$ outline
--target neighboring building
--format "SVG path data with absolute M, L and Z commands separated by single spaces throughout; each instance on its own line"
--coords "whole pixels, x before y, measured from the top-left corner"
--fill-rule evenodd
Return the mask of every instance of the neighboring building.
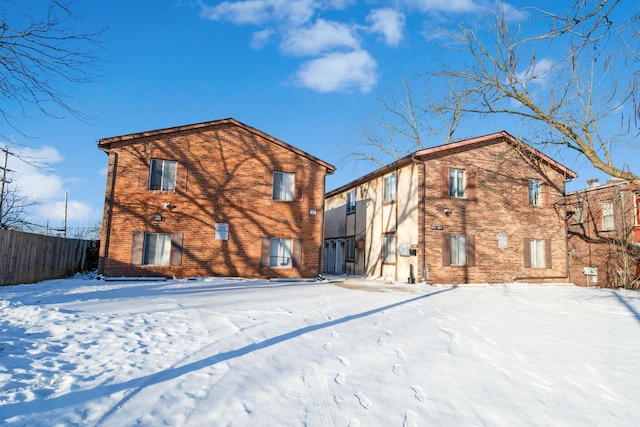
M 425 281 L 436 283 L 502 283 L 514 280 L 539 281 L 569 281 L 564 197 L 565 181 L 577 177 L 574 172 L 505 132 L 500 132 L 481 137 L 421 150 L 328 193 L 325 208 L 324 272 L 387 278 L 400 282 Z
M 106 276 L 173 276 L 314 277 L 321 271 L 322 257 L 325 176 L 334 172 L 333 166 L 275 138 L 233 119 L 220 120 L 102 139 L 98 143 L 98 148 L 109 154 L 109 162 L 100 252 L 100 272 Z
M 600 185 L 598 180 L 589 180 L 587 189 L 573 192 L 567 194 L 567 220 L 569 251 L 572 281 L 579 285 L 617 287 L 638 279 L 640 255 L 640 221 L 639 211 L 640 193 L 637 187 L 624 180 L 612 179 L 606 184 Z

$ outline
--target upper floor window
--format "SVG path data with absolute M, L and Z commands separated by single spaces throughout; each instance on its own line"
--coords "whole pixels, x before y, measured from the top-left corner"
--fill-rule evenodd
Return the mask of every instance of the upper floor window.
M 159 159 L 151 159 L 150 167 L 149 190 L 170 191 L 175 191 L 176 183 L 176 176 L 177 162 L 175 161 Z
M 171 233 L 145 233 L 144 236 L 142 265 L 159 266 L 166 266 L 170 265 L 171 251 Z
M 394 173 L 385 177 L 384 178 L 383 183 L 384 187 L 383 192 L 383 198 L 384 202 L 391 202 L 396 200 L 396 174 Z
M 465 193 L 466 184 L 465 175 L 465 171 L 462 169 L 449 168 L 449 196 L 453 198 L 465 198 L 466 194 Z
M 356 205 L 356 190 L 351 190 L 347 195 L 347 204 L 346 209 L 347 207 L 347 213 L 350 213 L 355 211 Z
M 528 179 L 528 199 L 529 205 L 540 206 L 542 201 L 541 194 L 541 181 L 538 179 Z
M 584 220 L 583 219 L 583 210 L 582 206 L 576 206 L 575 208 L 574 206 L 573 219 L 573 224 L 582 224 Z
M 294 201 L 295 179 L 295 173 L 277 172 L 273 172 L 273 200 Z
M 386 263 L 394 263 L 396 260 L 396 239 L 395 234 L 389 234 L 387 235 L 383 235 L 382 257 L 382 261 Z
M 269 267 L 292 268 L 292 239 L 272 238 L 270 244 L 270 250 Z
M 602 202 L 602 230 L 615 230 L 614 215 L 614 209 L 613 202 Z

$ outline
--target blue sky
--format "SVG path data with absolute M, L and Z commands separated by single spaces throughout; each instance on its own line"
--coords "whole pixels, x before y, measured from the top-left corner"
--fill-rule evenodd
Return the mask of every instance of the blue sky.
M 69 191 L 69 226 L 91 226 L 102 218 L 107 156 L 95 146 L 100 138 L 231 117 L 246 123 L 337 166 L 336 174 L 327 178 L 327 189 L 334 188 L 376 168 L 370 164 L 347 159 L 349 149 L 357 140 L 366 117 L 379 108 L 378 100 L 397 88 L 401 77 L 416 79 L 437 57 L 427 40 L 437 34 L 438 28 L 451 26 L 461 21 L 480 23 L 498 4 L 487 0 L 398 0 L 394 1 L 316 0 L 262 0 L 228 1 L 147 0 L 131 1 L 113 0 L 74 3 L 72 10 L 84 20 L 71 24 L 88 31 L 109 27 L 99 38 L 104 42 L 98 53 L 104 59 L 102 75 L 92 83 L 61 85 L 61 90 L 69 95 L 68 103 L 91 117 L 86 123 L 68 114 L 61 118 L 51 118 L 27 107 L 25 114 L 15 109 L 13 124 L 28 136 L 23 136 L 0 122 L 0 132 L 27 153 L 46 160 L 48 168 L 33 171 L 14 158 L 9 159 L 13 183 L 19 183 L 24 191 L 41 201 L 32 216 L 32 222 L 61 226 L 64 192 Z M 516 136 L 527 137 L 516 125 L 501 120 L 469 121 L 462 125 L 460 138 L 506 130 Z M 549 153 L 581 175 L 568 189 L 584 188 L 587 177 L 603 177 L 570 153 Z M 528 2 L 514 1 L 505 5 L 515 18 L 526 22 Z M 7 6 L 35 14 L 49 3 L 44 0 L 34 0 Z M 534 2 L 539 7 L 553 6 L 553 2 Z

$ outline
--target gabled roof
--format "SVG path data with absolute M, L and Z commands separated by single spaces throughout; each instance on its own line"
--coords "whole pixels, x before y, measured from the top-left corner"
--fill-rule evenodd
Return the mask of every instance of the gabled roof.
M 432 158 L 442 157 L 457 151 L 472 149 L 502 141 L 504 141 L 533 156 L 555 169 L 568 179 L 576 178 L 578 174 L 536 149 L 514 137 L 505 131 L 500 131 L 495 133 L 432 147 L 420 150 L 398 160 L 327 193 L 325 197 L 330 197 L 357 186 L 411 163 L 415 161 L 426 161 Z
M 130 134 L 105 138 L 98 140 L 97 144 L 99 149 L 105 151 L 109 151 L 114 144 L 128 143 L 132 143 L 139 139 L 149 137 L 167 135 L 172 133 L 217 127 L 225 125 L 233 125 L 245 130 L 308 159 L 326 168 L 328 174 L 332 174 L 336 170 L 334 166 L 318 158 L 261 131 L 232 118 L 223 119 L 179 126 Z

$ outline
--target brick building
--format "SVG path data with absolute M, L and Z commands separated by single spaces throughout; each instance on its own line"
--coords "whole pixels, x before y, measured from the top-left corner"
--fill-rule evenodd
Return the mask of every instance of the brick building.
M 554 281 L 569 281 L 564 197 L 565 181 L 577 177 L 574 172 L 505 132 L 493 134 L 418 151 L 328 193 L 325 208 L 324 271 L 387 278 L 397 281 L 429 281 L 435 283 L 502 283 L 520 279 L 533 282 Z
M 579 285 L 614 287 L 623 286 L 634 280 L 638 280 L 640 255 L 640 193 L 636 187 L 624 180 L 612 179 L 607 183 L 600 185 L 598 180 L 589 180 L 586 189 L 567 194 L 567 222 L 570 266 L 572 281 Z
M 233 119 L 220 120 L 101 139 L 97 147 L 109 155 L 105 204 L 100 253 L 100 272 L 107 276 L 176 276 L 315 277 L 321 270 L 322 254 L 325 176 L 334 172 L 333 166 L 275 138 Z

